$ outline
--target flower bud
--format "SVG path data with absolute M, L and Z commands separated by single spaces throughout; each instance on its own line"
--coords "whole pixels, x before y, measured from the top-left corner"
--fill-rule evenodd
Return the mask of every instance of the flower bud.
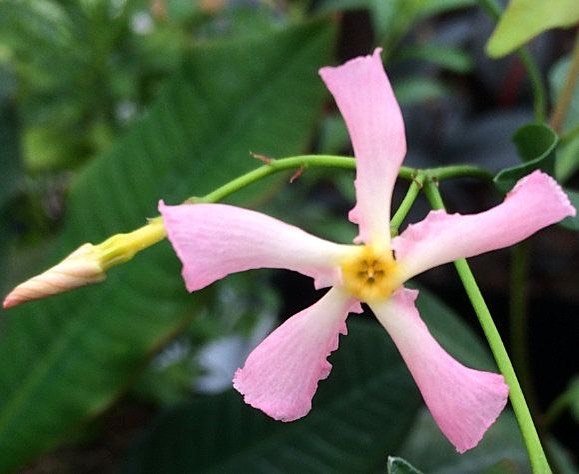
M 102 281 L 106 278 L 106 272 L 112 267 L 124 263 L 133 258 L 135 254 L 163 239 L 166 235 L 162 220 L 160 218 L 150 219 L 148 224 L 130 233 L 115 234 L 98 245 L 85 243 L 59 263 L 46 271 L 22 283 L 12 290 L 4 300 L 3 304 L 4 310 L 31 300 L 39 299 L 90 284 Z
M 104 280 L 106 275 L 101 265 L 98 253 L 95 246 L 89 243 L 85 243 L 59 263 L 46 271 L 33 277 L 14 288 L 4 300 L 3 307 L 6 309 L 34 299 L 39 299 L 75 288 Z

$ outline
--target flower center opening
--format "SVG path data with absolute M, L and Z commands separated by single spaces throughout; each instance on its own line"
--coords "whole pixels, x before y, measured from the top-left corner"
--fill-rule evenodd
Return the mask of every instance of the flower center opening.
M 380 300 L 388 298 L 394 290 L 398 287 L 400 283 L 397 277 L 397 264 L 392 255 L 392 251 L 380 251 L 373 247 L 366 245 L 366 246 L 357 247 L 354 253 L 341 262 L 342 277 L 344 287 L 354 296 L 364 302 Z

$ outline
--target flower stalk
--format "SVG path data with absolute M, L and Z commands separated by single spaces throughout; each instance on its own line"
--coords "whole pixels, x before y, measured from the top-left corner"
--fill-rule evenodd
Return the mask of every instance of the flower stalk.
M 474 309 L 499 369 L 509 386 L 509 397 L 527 449 L 533 472 L 548 474 L 552 472 L 550 468 L 537 431 L 516 374 L 500 335 L 468 263 L 464 258 L 454 263 L 465 290 Z M 425 193 L 433 209 L 445 209 L 444 202 L 435 182 L 427 180 L 424 186 Z

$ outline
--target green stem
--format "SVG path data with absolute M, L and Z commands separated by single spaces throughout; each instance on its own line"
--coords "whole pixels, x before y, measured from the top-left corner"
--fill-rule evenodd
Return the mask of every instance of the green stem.
M 562 128 L 573 98 L 573 94 L 577 81 L 577 76 L 579 76 L 579 33 L 578 31 L 576 38 L 575 44 L 569 69 L 566 79 L 558 99 L 551 117 L 551 126 L 558 134 Z
M 394 236 L 398 234 L 398 230 L 400 226 L 410 210 L 414 202 L 422 189 L 425 176 L 423 173 L 419 173 L 412 181 L 404 198 L 393 217 L 390 219 L 390 225 L 391 235 Z
M 190 197 L 187 202 L 197 203 L 199 202 L 212 203 L 220 201 L 232 194 L 268 176 L 285 170 L 304 169 L 311 167 L 337 168 L 354 170 L 356 166 L 355 159 L 350 157 L 327 155 L 303 155 L 279 159 L 270 159 L 266 164 L 231 181 L 202 197 Z M 455 165 L 422 170 L 406 167 L 400 167 L 399 177 L 408 180 L 412 180 L 421 173 L 425 173 L 439 180 L 462 177 L 473 177 L 487 180 L 492 179 L 492 174 L 480 167 L 469 165 Z
M 546 117 L 546 88 L 538 66 L 534 59 L 526 47 L 522 47 L 516 52 L 526 69 L 533 89 L 534 109 L 535 120 L 538 122 L 544 122 Z M 503 10 L 496 0 L 478 0 L 481 6 L 495 21 L 499 21 Z
M 509 386 L 509 397 L 527 449 L 532 468 L 534 473 L 547 474 L 552 472 L 550 468 L 531 415 L 515 372 L 499 333 L 495 325 L 489 310 L 468 264 L 464 258 L 455 262 L 455 266 L 467 294 L 475 311 L 499 369 Z M 444 209 L 444 203 L 436 184 L 427 179 L 424 187 L 426 195 L 434 209 Z
M 416 174 L 421 173 L 436 181 L 440 181 L 453 178 L 468 177 L 476 178 L 491 182 L 493 178 L 493 174 L 482 168 L 471 165 L 452 165 L 450 166 L 440 167 L 421 170 L 415 170 Z
M 518 55 L 527 70 L 528 76 L 532 86 L 534 102 L 534 112 L 535 120 L 541 123 L 545 121 L 546 117 L 546 89 L 541 74 L 540 70 L 536 62 L 526 47 L 523 47 L 518 50 Z
M 275 160 L 262 157 L 266 164 L 235 179 L 218 188 L 202 197 L 192 197 L 185 201 L 189 203 L 214 203 L 222 200 L 228 196 L 272 174 L 286 170 L 305 169 L 309 167 L 321 167 L 338 168 L 354 170 L 356 166 L 355 158 L 327 155 L 302 155 Z M 166 237 L 166 233 L 161 216 L 150 219 L 148 224 L 130 233 L 114 235 L 96 247 L 103 260 L 103 265 L 107 271 L 111 267 L 128 261 L 138 252 L 153 245 Z M 457 165 L 421 171 L 412 168 L 400 167 L 399 176 L 412 181 L 408 194 L 393 218 L 396 225 L 396 230 L 409 211 L 412 203 L 418 194 L 422 182 L 425 178 L 427 172 L 438 179 L 468 176 L 488 179 L 492 177 L 489 173 L 478 167 L 467 165 Z

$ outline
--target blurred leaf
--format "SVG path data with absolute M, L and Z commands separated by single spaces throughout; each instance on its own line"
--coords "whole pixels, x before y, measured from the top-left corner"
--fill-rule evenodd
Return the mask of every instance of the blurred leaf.
M 338 155 L 344 151 L 349 145 L 350 141 L 348 132 L 344 121 L 341 116 L 333 115 L 324 118 L 320 132 L 319 144 L 318 146 L 320 154 L 334 154 Z
M 571 58 L 570 55 L 561 59 L 551 68 L 548 78 L 551 91 L 551 99 L 554 104 L 558 101 L 564 85 L 568 77 L 571 63 Z M 573 91 L 573 94 L 562 129 L 563 133 L 579 125 L 579 87 L 576 86 Z
M 557 158 L 555 164 L 555 175 L 560 182 L 564 182 L 571 178 L 571 177 L 579 168 L 579 132 L 574 136 L 572 136 L 568 139 L 562 140 L 557 152 Z
M 569 452 L 553 438 L 549 436 L 546 441 L 551 460 L 551 466 L 557 469 L 556 470 L 557 474 L 578 474 L 579 471 L 574 462 L 576 459 L 576 452 Z
M 485 434 L 482 440 L 477 447 L 462 454 L 458 454 L 450 444 L 440 437 L 438 428 L 427 410 L 422 409 L 413 428 L 406 438 L 403 446 L 395 453 L 406 459 L 411 459 L 415 465 L 419 465 L 424 472 L 430 474 L 479 474 L 489 472 L 505 474 L 518 474 L 524 472 L 530 472 L 529 462 L 521 438 L 518 426 L 512 412 L 506 410 Z
M 82 143 L 84 137 L 69 133 L 65 135 L 60 127 L 55 128 L 45 125 L 40 125 L 28 128 L 23 132 L 22 142 L 25 165 L 28 172 L 33 174 L 52 171 L 64 168 L 75 163 L 78 159 L 80 154 L 86 154 L 86 150 L 83 150 Z
M 560 225 L 571 230 L 579 231 L 579 213 L 573 217 L 571 216 L 566 218 L 560 222 Z M 566 193 L 575 209 L 579 211 L 579 192 L 572 190 L 568 189 L 564 189 L 565 193 Z
M 433 63 L 445 69 L 458 73 L 468 73 L 473 69 L 474 63 L 472 57 L 466 52 L 460 49 L 444 45 L 426 44 L 419 44 L 421 45 L 409 46 L 402 48 L 395 53 L 395 60 L 418 60 Z
M 550 1 L 538 0 L 511 0 L 507 8 L 502 15 L 496 27 L 487 44 L 486 49 L 488 55 L 494 58 L 502 57 L 512 52 L 546 30 L 561 27 L 571 27 L 579 21 L 579 11 L 576 0 L 554 0 Z
M 571 401 L 571 411 L 575 420 L 575 421 L 579 423 L 579 376 L 575 376 L 572 380 L 568 389 L 569 396 Z
M 513 137 L 519 156 L 523 162 L 523 164 L 510 168 L 504 169 L 497 173 L 494 179 L 495 186 L 502 192 L 506 192 L 510 190 L 518 180 L 535 170 L 540 169 L 551 175 L 554 175 L 555 156 L 555 152 L 559 139 L 556 133 L 551 128 L 544 124 L 529 124 L 520 128 Z
M 274 29 L 276 25 L 283 24 L 285 20 L 284 16 L 275 7 L 275 2 L 230 2 L 223 5 L 219 14 L 202 26 L 199 30 L 198 35 L 202 37 L 234 37 L 238 38 L 247 35 L 253 35 L 257 31 L 270 31 Z
M 0 268 L 2 268 L 2 275 L 0 279 L 0 292 L 7 290 L 8 280 L 7 276 L 9 266 L 8 261 L 9 249 L 16 237 L 16 227 L 10 223 L 8 217 L 13 210 L 11 199 L 23 182 L 23 172 L 20 160 L 20 153 L 18 141 L 18 123 L 16 110 L 10 98 L 13 92 L 12 76 L 0 65 L 0 189 L 0 230 Z
M 20 154 L 18 140 L 18 122 L 15 108 L 9 99 L 7 94 L 5 95 L 2 90 L 3 81 L 7 81 L 9 79 L 3 74 L 0 68 L 0 171 L 0 209 L 4 205 L 7 199 L 12 195 L 19 185 L 23 176 L 20 160 Z
M 229 387 L 239 358 L 248 355 L 256 340 L 263 338 L 263 334 L 269 332 L 279 312 L 279 295 L 266 277 L 271 273 L 265 270 L 264 275 L 259 274 L 256 281 L 256 275 L 248 272 L 238 273 L 215 283 L 204 292 L 209 298 L 208 305 L 210 309 L 197 316 L 190 325 L 187 331 L 165 348 L 153 359 L 132 390 L 141 399 L 168 406 L 188 400 L 193 392 L 210 393 L 220 392 Z
M 378 42 L 386 48 L 386 56 L 390 53 L 394 46 L 409 30 L 416 22 L 425 18 L 446 12 L 475 5 L 475 0 L 345 0 L 324 0 L 317 3 L 317 10 L 323 12 L 330 12 L 344 10 L 367 9 L 371 12 L 375 32 L 378 38 Z
M 124 467 L 125 473 L 236 472 L 290 472 L 317 473 L 346 472 L 369 473 L 383 468 L 388 454 L 400 455 L 422 466 L 447 466 L 454 473 L 480 472 L 472 468 L 491 466 L 504 457 L 520 467 L 527 467 L 526 456 L 514 418 L 507 411 L 487 434 L 480 447 L 462 455 L 458 454 L 440 432 L 420 400 L 419 394 L 392 341 L 379 325 L 360 320 L 361 316 L 352 316 L 348 321 L 349 335 L 340 339 L 340 347 L 330 358 L 333 368 L 329 378 L 321 382 L 313 401 L 313 409 L 305 418 L 291 423 L 276 422 L 243 403 L 241 394 L 231 391 L 212 397 L 199 397 L 189 403 L 162 414 L 132 447 Z M 450 352 L 468 365 L 480 368 L 493 367 L 490 357 L 480 342 L 456 315 L 427 291 L 422 289 L 418 300 L 422 316 L 433 333 Z
M 315 71 L 329 60 L 334 30 L 327 22 L 319 21 L 242 41 L 204 44 L 194 48 L 177 75 L 144 118 L 111 151 L 95 160 L 78 176 L 71 190 L 65 229 L 51 263 L 87 240 L 98 241 L 113 233 L 130 230 L 144 223 L 145 217 L 155 215 L 158 198 L 177 203 L 194 193 L 200 195 L 256 165 L 247 155 L 251 148 L 281 156 L 299 153 L 307 143 L 325 93 Z M 203 301 L 203 294 L 189 296 L 183 288 L 177 259 L 167 243 L 161 243 L 129 263 L 112 271 L 105 283 L 12 310 L 2 320 L 0 350 L 0 472 L 10 471 L 60 442 L 82 422 L 101 413 L 128 386 L 147 358 L 187 325 Z
M 416 303 L 422 318 L 437 341 L 451 354 L 463 363 L 468 366 L 483 370 L 496 371 L 496 365 L 487 348 L 462 319 L 449 307 L 427 290 L 420 287 L 420 295 Z
M 341 347 L 330 359 L 333 366 L 332 374 L 328 380 L 321 383 L 313 403 L 314 408 L 307 417 L 291 423 L 277 422 L 243 403 L 241 395 L 232 391 L 213 397 L 201 397 L 162 416 L 130 452 L 124 471 L 128 473 L 235 472 L 367 472 L 385 460 L 385 455 L 397 447 L 412 423 L 420 401 L 401 359 L 386 334 L 380 327 L 352 319 L 348 325 L 350 334 L 341 340 Z
M 435 79 L 412 77 L 399 80 L 394 86 L 396 96 L 399 103 L 403 105 L 410 105 L 438 99 L 448 94 L 447 88 L 441 83 Z
M 422 474 L 422 473 L 405 460 L 401 458 L 397 457 L 388 457 L 388 474 Z
M 562 129 L 562 140 L 557 152 L 556 169 L 556 177 L 563 183 L 572 176 L 579 168 L 579 87 L 576 86 L 573 91 L 573 95 L 571 101 Z M 552 68 L 549 74 L 549 79 L 552 103 L 557 103 L 565 82 L 568 76 L 571 60 L 569 56 L 558 61 Z

